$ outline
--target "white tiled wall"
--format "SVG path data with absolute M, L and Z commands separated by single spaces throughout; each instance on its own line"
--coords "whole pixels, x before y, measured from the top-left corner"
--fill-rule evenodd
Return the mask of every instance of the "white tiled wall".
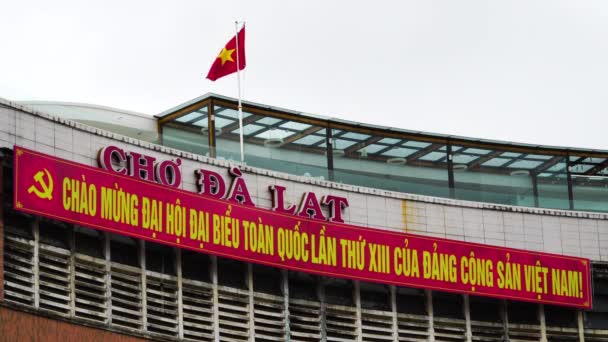
M 389 229 L 444 238 L 517 248 L 586 257 L 597 261 L 608 261 L 608 214 L 587 213 L 494 205 L 395 193 L 321 181 L 246 167 L 243 171 L 251 194 L 257 206 L 268 208 L 272 205 L 268 185 L 279 184 L 287 187 L 286 200 L 290 203 L 298 203 L 303 192 L 312 190 L 319 196 L 330 194 L 347 197 L 350 204 L 343 216 L 347 223 L 382 229 Z M 11 147 L 15 144 L 55 156 L 96 167 L 96 157 L 100 148 L 111 145 L 157 157 L 161 159 L 182 158 L 183 189 L 195 192 L 194 169 L 201 167 L 227 175 L 227 162 L 214 160 L 127 138 L 97 129 L 34 112 L 30 113 L 14 104 L 0 102 L 0 147 Z

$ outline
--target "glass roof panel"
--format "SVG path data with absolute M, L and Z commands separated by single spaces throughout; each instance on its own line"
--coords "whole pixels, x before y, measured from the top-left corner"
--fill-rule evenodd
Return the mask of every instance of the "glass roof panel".
M 578 165 L 573 165 L 571 168 L 571 172 L 574 173 L 583 173 L 594 167 L 594 165 L 584 164 L 576 164 Z
M 527 159 L 536 159 L 547 160 L 553 158 L 553 156 L 549 155 L 543 155 L 533 154 L 529 154 L 524 158 Z
M 312 126 L 310 125 L 292 121 L 289 121 L 279 126 L 280 127 L 289 129 L 297 131 L 302 131 Z
M 188 114 L 182 116 L 174 120 L 183 123 L 191 121 L 198 118 L 199 119 L 208 117 L 207 116 L 205 112 L 205 114 L 201 113 L 195 111 Z
M 260 133 L 256 135 L 256 137 L 266 139 L 283 139 L 293 134 L 293 132 L 287 130 L 275 129 L 271 129 Z M 256 127 L 264 128 L 266 128 L 262 126 L 258 126 Z
M 431 161 L 436 161 L 444 157 L 446 157 L 446 153 L 442 152 L 438 152 L 434 151 L 436 152 L 431 152 L 418 159 L 422 160 Z
M 218 117 L 216 117 L 214 121 L 215 123 L 215 127 L 218 128 L 222 128 L 226 126 L 235 122 L 234 120 L 226 119 Z
M 531 169 L 533 169 L 542 164 L 542 162 L 541 161 L 523 160 L 519 160 L 508 166 L 511 168 Z
M 320 136 L 314 135 L 309 135 L 307 136 L 306 136 L 293 142 L 294 144 L 307 145 L 309 146 L 314 144 L 324 139 L 325 138 Z
M 465 155 L 461 154 L 455 154 L 453 158 L 453 162 L 456 163 L 462 164 L 466 164 L 478 158 L 478 156 Z
M 279 119 L 271 117 L 265 117 L 256 121 L 257 124 L 269 125 L 273 125 L 282 120 L 280 119 Z
M 545 171 L 550 172 L 555 172 L 564 171 L 566 166 L 567 165 L 563 162 L 561 162 L 545 170 Z
M 388 138 L 384 138 L 378 142 L 382 144 L 392 145 L 397 143 L 401 141 L 400 139 Z
M 394 148 L 390 150 L 382 153 L 382 155 L 392 157 L 406 157 L 416 152 L 418 150 L 406 148 Z
M 334 148 L 337 149 L 344 149 L 356 143 L 356 142 L 348 140 L 338 139 L 334 139 Z
M 414 141 L 410 140 L 402 144 L 403 146 L 414 147 L 424 148 L 432 144 L 430 144 L 430 143 L 418 141 Z
M 340 136 L 342 138 L 346 138 L 361 141 L 369 138 L 371 136 L 369 135 L 351 132 L 349 132 Z
M 510 152 L 506 152 L 501 155 L 501 156 L 506 157 L 512 158 L 516 158 L 522 155 L 521 153 Z
M 248 124 L 250 125 L 245 125 L 243 128 L 243 135 L 247 136 L 260 130 L 266 128 L 263 126 L 252 124 Z M 241 129 L 237 128 L 233 130 L 232 133 L 239 134 L 240 130 Z
M 484 166 L 497 167 L 501 166 L 506 163 L 512 160 L 513 159 L 501 158 L 493 158 L 481 164 Z
M 208 125 L 208 121 L 207 117 L 205 117 L 191 124 L 199 127 L 207 127 Z
M 218 106 L 214 106 L 214 114 L 216 117 L 220 116 L 228 118 L 238 119 L 238 111 L 235 109 Z M 247 118 L 253 114 L 247 112 L 243 112 L 243 118 Z
M 376 153 L 381 150 L 387 147 L 384 145 L 375 144 L 371 144 L 359 150 L 364 150 L 368 153 L 372 154 Z
M 468 148 L 463 152 L 466 153 L 480 155 L 485 155 L 493 151 L 491 150 L 475 148 Z

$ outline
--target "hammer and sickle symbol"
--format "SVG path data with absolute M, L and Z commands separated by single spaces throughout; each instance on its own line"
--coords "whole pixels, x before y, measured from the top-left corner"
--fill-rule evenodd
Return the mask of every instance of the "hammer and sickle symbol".
M 42 199 L 46 199 L 51 200 L 52 198 L 53 186 L 53 180 L 48 170 L 44 167 L 44 174 L 43 171 L 38 171 L 33 177 L 36 183 L 40 185 L 41 189 L 33 185 L 28 188 L 28 194 L 34 193 L 38 197 Z M 46 173 L 46 180 L 43 178 Z

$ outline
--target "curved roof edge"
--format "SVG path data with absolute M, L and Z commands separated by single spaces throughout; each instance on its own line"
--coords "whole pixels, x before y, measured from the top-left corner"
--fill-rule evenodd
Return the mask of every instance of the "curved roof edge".
M 394 133 L 400 133 L 414 135 L 424 138 L 437 139 L 456 141 L 465 141 L 471 143 L 484 144 L 509 147 L 519 147 L 531 149 L 548 150 L 590 154 L 600 154 L 608 157 L 608 150 L 562 146 L 533 144 L 477 138 L 455 135 L 418 131 L 363 123 L 298 111 L 242 100 L 243 105 L 260 109 L 289 114 L 307 119 L 311 119 L 350 126 L 354 128 L 358 127 L 363 128 Z M 161 119 L 187 107 L 209 99 L 216 99 L 237 104 L 238 99 L 210 92 L 155 115 L 156 118 Z
M 39 105 L 46 106 L 48 105 L 53 106 L 65 106 L 87 108 L 112 112 L 137 116 L 148 119 L 152 119 L 152 116 L 147 114 L 137 112 L 118 108 L 113 107 L 94 104 L 74 102 L 52 101 L 27 100 L 25 101 L 14 101 L 17 103 L 28 106 L 35 106 Z
M 71 102 L 51 101 L 17 101 L 20 105 L 51 114 L 63 118 L 68 119 L 87 124 L 91 126 L 111 131 L 131 137 L 153 142 L 158 141 L 157 120 L 154 116 L 127 110 L 92 104 Z

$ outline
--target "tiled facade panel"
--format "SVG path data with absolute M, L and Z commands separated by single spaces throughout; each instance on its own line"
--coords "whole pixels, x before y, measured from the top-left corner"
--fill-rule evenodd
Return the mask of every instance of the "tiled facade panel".
M 258 207 L 271 208 L 271 199 L 268 185 L 279 184 L 287 187 L 286 199 L 288 203 L 299 203 L 301 195 L 308 191 L 313 191 L 320 197 L 329 193 L 348 198 L 350 206 L 344 212 L 344 219 L 348 224 L 384 229 L 388 229 L 464 241 L 553 253 L 585 257 L 597 261 L 608 261 L 608 215 L 541 209 L 503 206 L 402 194 L 320 181 L 304 177 L 286 175 L 271 171 L 245 168 L 244 176 L 254 201 Z M 127 138 L 87 126 L 37 113 L 29 113 L 0 105 L 0 147 L 11 147 L 15 144 L 55 156 L 92 166 L 97 166 L 96 156 L 100 148 L 109 145 L 115 145 L 124 149 L 154 156 L 158 159 L 182 158 L 183 189 L 196 192 L 194 170 L 199 167 L 215 171 L 228 177 L 228 162 L 214 160 Z

